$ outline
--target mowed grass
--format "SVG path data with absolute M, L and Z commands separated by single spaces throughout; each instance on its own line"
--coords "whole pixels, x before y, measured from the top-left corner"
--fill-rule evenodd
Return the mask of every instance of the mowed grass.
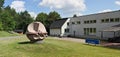
M 41 43 L 37 43 L 31 44 L 33 43 L 29 43 L 19 44 L 23 42 L 30 41 L 25 37 L 23 38 L 17 38 L 5 40 L 3 39 L 0 40 L 0 57 L 120 57 L 120 50 L 118 49 L 112 49 L 104 47 L 99 46 L 95 46 L 84 44 L 79 43 L 75 42 L 67 41 L 63 40 L 59 40 L 50 38 L 49 37 L 45 39 L 43 43 L 39 44 Z
M 11 36 L 17 36 L 19 34 L 15 33 L 12 33 L 14 34 L 4 31 L 0 31 L 0 37 L 4 37 Z

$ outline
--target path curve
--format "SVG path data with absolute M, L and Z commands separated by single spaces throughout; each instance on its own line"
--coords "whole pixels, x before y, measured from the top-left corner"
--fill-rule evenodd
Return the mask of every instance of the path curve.
M 0 37 L 0 40 L 5 40 L 12 39 L 25 37 L 26 36 L 10 36 L 8 37 Z

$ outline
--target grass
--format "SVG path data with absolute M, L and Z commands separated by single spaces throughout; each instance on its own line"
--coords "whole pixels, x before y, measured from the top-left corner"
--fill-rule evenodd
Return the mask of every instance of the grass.
M 0 31 L 0 37 L 4 37 L 11 36 L 17 36 L 19 34 L 13 33 L 14 34 L 4 31 Z
M 61 40 L 53 39 L 49 38 L 45 39 L 43 43 L 40 44 L 36 43 L 33 44 L 29 43 L 19 44 L 23 42 L 30 41 L 25 37 L 23 38 L 19 38 L 6 40 L 2 39 L 0 41 L 0 57 L 120 57 L 120 50 L 118 49 L 112 49 L 99 46 L 95 46 L 83 44 L 69 41 Z

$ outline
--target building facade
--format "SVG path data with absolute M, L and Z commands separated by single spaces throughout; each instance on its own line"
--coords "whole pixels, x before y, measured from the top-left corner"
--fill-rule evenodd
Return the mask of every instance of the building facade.
M 54 25 L 55 27 L 58 23 L 58 25 L 62 23 L 59 19 L 56 23 L 57 23 L 56 25 L 53 21 L 53 24 L 50 26 L 54 26 L 52 27 L 54 28 L 51 27 L 50 31 L 50 35 L 56 35 L 67 36 L 80 37 L 91 38 L 106 39 L 113 37 L 116 35 L 116 36 L 120 36 L 120 32 L 119 30 L 115 32 L 117 33 L 115 34 L 112 32 L 102 32 L 102 31 L 110 28 L 116 25 L 120 24 L 120 10 L 117 11 L 109 12 L 94 14 L 81 16 L 68 18 L 59 28 L 55 28 Z
M 88 15 L 76 17 L 71 18 L 69 23 L 70 25 L 68 27 L 70 31 L 69 32 L 71 36 L 80 37 L 84 37 L 91 38 L 89 37 L 93 38 L 106 39 L 107 38 L 114 37 L 113 33 L 109 32 L 103 32 L 103 35 L 101 36 L 102 33 L 100 32 L 106 29 L 108 29 L 113 26 L 120 24 L 120 11 L 114 11 L 112 12 L 101 13 Z M 119 32 L 120 32 L 119 30 L 116 34 L 116 35 L 120 36 Z

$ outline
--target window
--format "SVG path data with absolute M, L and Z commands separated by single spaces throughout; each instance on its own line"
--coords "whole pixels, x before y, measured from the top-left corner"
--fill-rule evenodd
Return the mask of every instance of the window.
M 66 31 L 64 32 L 69 33 L 69 29 L 68 28 L 64 30 Z
M 75 24 L 75 22 L 72 22 L 72 24 Z
M 86 24 L 86 21 L 83 22 Z
M 106 21 L 104 20 L 103 18 L 101 21 L 102 23 Z
M 89 30 L 90 32 L 89 28 L 85 28 L 88 30 L 86 30 L 86 34 L 89 35 Z
M 115 22 L 119 22 L 120 20 L 120 18 L 115 18 Z
M 85 35 L 89 35 L 91 33 L 96 33 L 96 28 L 84 28 L 84 33 Z
M 67 24 L 69 27 L 69 22 Z
M 96 23 L 96 20 L 93 20 L 93 23 Z
M 77 21 L 77 24 L 80 24 L 80 21 Z
M 90 23 L 93 23 L 93 20 L 90 20 Z
M 84 32 L 85 31 L 88 29 L 84 28 Z
M 109 22 L 109 19 L 105 19 L 105 22 Z
M 84 21 L 85 24 L 96 23 L 96 20 L 87 20 L 89 21 Z
M 89 28 L 84 28 L 84 33 L 85 35 L 89 35 Z
M 87 21 L 86 20 L 87 24 L 91 22 Z
M 114 22 L 114 19 L 112 18 L 110 18 L 110 22 Z
M 92 33 L 93 28 L 88 28 L 90 29 L 90 33 Z
M 84 34 L 87 35 L 87 30 L 88 29 L 84 28 Z
M 93 28 L 93 33 L 96 33 L 96 28 Z
M 120 18 L 109 18 L 107 19 L 102 19 L 101 21 L 102 23 L 113 22 L 120 22 Z

